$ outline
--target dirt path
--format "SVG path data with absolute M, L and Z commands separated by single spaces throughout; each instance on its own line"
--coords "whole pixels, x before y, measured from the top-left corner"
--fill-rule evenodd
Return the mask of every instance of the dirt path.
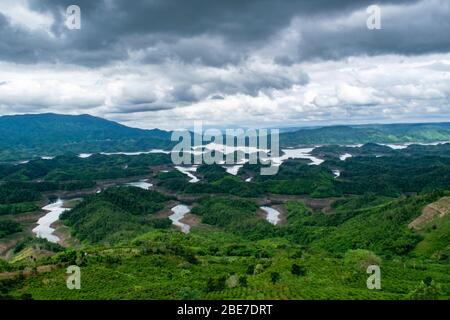
M 201 219 L 199 216 L 189 213 L 185 215 L 183 219 L 180 220 L 180 222 L 186 224 L 190 226 L 190 228 L 191 228 L 200 224 L 201 223 Z
M 272 206 L 285 203 L 291 201 L 299 201 L 304 203 L 315 211 L 318 212 L 328 213 L 332 211 L 331 204 L 337 199 L 333 198 L 312 198 L 307 196 L 299 195 L 282 195 L 270 194 L 264 198 L 265 203 L 261 205 L 267 205 Z
M 0 280 L 7 279 L 11 279 L 16 277 L 20 275 L 21 274 L 26 277 L 30 277 L 34 274 L 33 270 L 30 268 L 24 268 L 26 269 L 21 272 L 17 271 L 13 272 L 6 272 L 0 273 Z M 60 266 L 54 265 L 46 265 L 42 266 L 38 266 L 35 271 L 39 274 L 41 273 L 45 273 L 49 272 L 58 268 Z
M 423 229 L 427 224 L 429 222 L 438 217 L 443 217 L 450 213 L 450 197 L 444 197 L 439 200 L 424 207 L 421 215 L 411 222 L 408 226 L 413 229 L 418 231 Z

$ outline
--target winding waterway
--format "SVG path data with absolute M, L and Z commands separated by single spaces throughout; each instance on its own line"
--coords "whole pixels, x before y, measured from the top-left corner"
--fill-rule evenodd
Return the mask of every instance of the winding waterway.
M 69 209 L 63 207 L 65 202 L 59 198 L 57 201 L 48 205 L 41 209 L 49 212 L 46 214 L 37 221 L 38 226 L 31 231 L 36 234 L 37 237 L 46 239 L 50 242 L 57 243 L 61 240 L 57 236 L 52 233 L 56 230 L 50 226 L 58 220 L 61 214 Z
M 190 210 L 188 206 L 184 205 L 181 204 L 174 207 L 170 210 L 174 213 L 168 217 L 170 218 L 168 219 L 172 220 L 172 224 L 180 228 L 183 233 L 189 233 L 190 229 L 190 226 L 179 221 L 183 219 L 186 214 L 190 212 Z
M 197 168 L 198 167 L 187 167 L 175 166 L 176 169 L 186 175 L 190 178 L 192 179 L 188 181 L 191 183 L 196 183 L 200 180 L 190 172 L 196 172 Z

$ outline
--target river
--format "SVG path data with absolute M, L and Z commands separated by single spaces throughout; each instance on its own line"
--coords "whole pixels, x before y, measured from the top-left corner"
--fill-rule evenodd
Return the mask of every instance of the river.
M 196 183 L 200 180 L 195 176 L 190 172 L 196 172 L 197 168 L 198 167 L 193 166 L 191 167 L 187 167 L 175 166 L 176 169 L 186 175 L 190 178 L 192 179 L 188 181 L 191 183 Z
M 267 215 L 266 220 L 270 223 L 274 225 L 277 225 L 280 220 L 279 215 L 280 217 L 280 212 L 270 207 L 263 206 L 259 208 L 261 209 L 267 213 Z
M 184 205 L 178 205 L 174 207 L 170 210 L 175 213 L 171 215 L 170 214 L 169 218 L 175 226 L 179 227 L 183 233 L 189 233 L 190 229 L 190 226 L 179 221 L 183 219 L 186 214 L 190 212 L 190 210 L 188 206 Z
M 57 201 L 48 205 L 43 207 L 42 210 L 48 211 L 48 213 L 37 221 L 38 226 L 31 231 L 36 234 L 37 237 L 46 239 L 50 242 L 54 243 L 58 243 L 61 239 L 52 233 L 56 230 L 53 228 L 51 228 L 51 225 L 58 220 L 61 214 L 69 209 L 63 207 L 65 202 L 59 198 Z

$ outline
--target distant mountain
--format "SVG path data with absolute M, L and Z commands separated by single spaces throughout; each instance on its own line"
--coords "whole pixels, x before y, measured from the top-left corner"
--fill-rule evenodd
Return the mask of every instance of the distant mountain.
M 166 148 L 171 147 L 170 132 L 157 129 L 147 130 L 132 128 L 107 120 L 89 115 L 80 115 L 76 116 L 52 114 L 46 114 L 4 116 L 0 117 L 0 159 L 7 160 L 27 159 L 33 156 L 55 155 L 67 152 L 100 152 L 148 150 L 154 148 Z
M 332 144 L 354 144 L 377 143 L 390 143 L 423 142 L 450 141 L 450 123 L 424 123 L 420 124 L 389 124 L 371 125 L 349 126 L 333 126 L 309 129 L 300 129 L 295 131 L 280 133 L 280 144 L 285 147 L 291 147 L 303 145 Z
M 40 156 L 53 156 L 69 152 L 78 153 L 112 152 L 119 151 L 141 151 L 153 149 L 170 149 L 177 143 L 170 140 L 171 132 L 156 129 L 148 130 L 133 128 L 100 118 L 89 115 L 61 115 L 49 113 L 45 114 L 0 116 L 0 161 L 10 161 L 25 160 Z M 450 141 L 450 123 L 424 123 L 422 124 L 402 124 L 339 126 L 282 130 L 280 134 L 280 143 L 282 147 L 343 144 L 388 143 Z

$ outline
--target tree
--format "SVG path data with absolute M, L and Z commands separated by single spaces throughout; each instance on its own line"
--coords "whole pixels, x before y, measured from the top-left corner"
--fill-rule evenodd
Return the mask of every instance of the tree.
M 249 265 L 247 268 L 246 274 L 247 273 L 249 275 L 253 275 L 255 271 L 255 265 Z
M 241 275 L 239 278 L 239 285 L 242 287 L 247 287 L 248 285 L 247 277 L 245 275 Z
M 435 284 L 435 283 L 430 276 L 427 276 L 418 286 L 418 287 L 408 294 L 407 298 L 411 300 L 438 300 L 441 295 L 441 293 L 440 286 Z
M 189 288 L 184 288 L 180 291 L 180 295 L 179 295 L 181 300 L 198 300 L 200 297 L 198 291 L 192 289 L 188 287 Z
M 277 272 L 272 272 L 270 273 L 271 281 L 274 284 L 280 280 L 280 278 L 281 278 L 279 273 Z
M 294 275 L 301 276 L 305 276 L 307 271 L 306 272 L 306 268 L 304 266 L 300 266 L 296 264 L 293 264 L 291 268 L 291 273 Z
M 217 278 L 215 277 L 210 277 L 207 282 L 207 286 L 206 291 L 209 292 L 217 291 L 221 291 L 225 289 L 226 281 L 226 277 L 224 276 L 222 276 Z

